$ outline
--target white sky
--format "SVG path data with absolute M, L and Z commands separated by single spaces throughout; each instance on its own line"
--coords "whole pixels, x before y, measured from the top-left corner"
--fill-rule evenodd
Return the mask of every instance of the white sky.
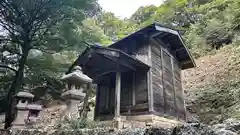
M 98 0 L 99 3 L 105 11 L 112 12 L 117 16 L 121 18 L 130 17 L 140 6 L 144 6 L 153 4 L 157 6 L 160 6 L 158 5 L 162 4 L 163 0 Z

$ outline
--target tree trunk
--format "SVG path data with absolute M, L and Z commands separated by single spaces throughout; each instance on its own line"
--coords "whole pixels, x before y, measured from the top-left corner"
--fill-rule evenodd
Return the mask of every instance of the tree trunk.
M 22 57 L 21 58 L 19 62 L 19 66 L 18 71 L 17 71 L 13 81 L 10 89 L 7 96 L 7 101 L 8 101 L 7 105 L 7 109 L 5 113 L 5 126 L 4 128 L 6 129 L 10 127 L 11 125 L 12 120 L 13 122 L 13 97 L 17 90 L 19 90 L 22 82 L 23 78 L 24 67 L 27 61 L 27 58 L 29 53 L 29 49 L 27 47 L 23 49 Z M 25 46 L 28 46 L 26 43 Z

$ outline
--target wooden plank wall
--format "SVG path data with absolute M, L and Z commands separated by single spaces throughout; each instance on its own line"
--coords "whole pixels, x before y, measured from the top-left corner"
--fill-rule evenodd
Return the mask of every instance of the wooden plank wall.
M 138 71 L 136 72 L 135 85 L 136 83 L 135 90 L 135 105 L 133 107 L 133 112 L 136 111 L 134 112 L 139 112 L 143 111 L 148 110 L 148 94 L 147 77 L 147 72 L 145 71 Z
M 98 101 L 96 102 L 98 111 L 97 109 L 98 114 L 96 115 L 113 115 L 114 113 L 115 101 L 114 103 L 115 97 L 114 98 L 115 92 L 115 83 L 113 79 L 114 76 L 115 78 L 115 75 L 111 74 L 109 76 L 100 83 L 98 85 Z
M 168 115 L 174 116 L 175 112 L 174 94 L 173 79 L 172 67 L 171 62 L 171 56 L 169 55 L 164 51 L 162 51 L 163 62 L 163 66 L 161 67 L 163 67 L 162 72 L 163 70 L 163 76 L 164 92 L 164 96 L 165 100 L 164 101 L 165 113 L 170 114 Z
M 129 110 L 132 105 L 132 81 L 133 73 L 131 72 L 124 72 L 126 73 L 122 73 L 121 80 L 122 84 L 121 82 L 121 98 L 120 103 L 121 101 L 120 108 L 120 112 L 128 112 L 128 108 Z
M 162 114 L 164 113 L 164 95 L 163 91 L 162 74 L 162 70 L 161 54 L 161 50 L 160 46 L 152 45 L 151 48 L 152 54 L 151 52 L 152 66 L 152 79 L 153 99 L 156 99 L 153 102 L 154 106 L 154 110 Z
M 175 81 L 175 86 L 176 90 L 175 88 L 176 102 L 176 107 L 178 115 L 181 119 L 185 119 L 186 117 L 185 107 L 184 102 L 184 98 L 182 86 L 181 75 L 181 70 L 177 62 L 175 61 L 174 60 L 174 65 Z
M 107 92 L 109 89 L 109 87 L 105 84 L 101 84 L 99 85 L 98 86 L 99 90 L 98 101 L 99 111 L 100 115 L 104 115 L 108 114 L 109 110 L 108 112 L 108 106 L 106 106 L 108 103 L 108 98 L 106 98 Z
M 185 114 L 184 101 L 181 78 L 181 70 L 177 61 L 164 49 L 163 50 L 161 46 L 152 44 L 151 47 L 152 72 L 153 93 L 154 109 L 155 112 L 160 115 L 164 114 L 170 116 L 179 117 L 177 118 L 185 119 Z
M 148 65 L 150 65 L 150 63 L 148 55 L 149 45 L 142 45 L 138 47 L 136 51 L 133 55 L 135 57 L 139 60 Z

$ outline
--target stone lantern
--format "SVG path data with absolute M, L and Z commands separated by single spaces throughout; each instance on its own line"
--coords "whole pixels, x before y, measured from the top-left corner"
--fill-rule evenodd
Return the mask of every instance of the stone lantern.
M 92 79 L 90 78 L 86 75 L 82 73 L 81 67 L 77 66 L 76 66 L 73 71 L 73 72 L 63 76 L 61 79 L 66 82 L 66 86 L 65 90 L 62 94 L 61 96 L 65 101 L 66 99 L 67 105 L 67 111 L 66 113 L 67 117 L 72 118 L 72 117 L 76 118 L 79 117 L 79 112 L 78 114 L 79 109 L 79 105 L 81 101 L 82 103 L 86 95 L 84 92 L 83 87 L 84 84 L 88 84 L 92 82 Z
M 29 104 L 28 107 L 29 112 L 28 115 L 28 119 L 30 123 L 36 123 L 37 121 L 38 119 L 39 121 L 39 115 L 42 109 L 42 106 L 37 104 Z
M 29 112 L 28 104 L 31 103 L 34 97 L 34 95 L 26 91 L 22 91 L 18 93 L 15 96 L 16 100 L 17 98 L 17 103 L 18 101 L 16 108 L 17 106 L 17 115 L 15 119 L 12 124 L 12 128 L 25 128 Z

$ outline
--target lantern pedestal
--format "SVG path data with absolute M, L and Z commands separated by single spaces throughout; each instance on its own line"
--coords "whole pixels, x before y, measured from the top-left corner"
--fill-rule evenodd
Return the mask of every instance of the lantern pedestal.
M 83 88 L 85 84 L 88 84 L 92 82 L 92 79 L 82 73 L 81 67 L 77 66 L 72 73 L 71 73 L 64 75 L 61 79 L 65 81 L 66 83 L 66 88 L 64 92 L 63 92 L 61 96 L 66 102 L 67 108 L 65 116 L 66 116 L 69 118 L 73 118 L 75 119 L 81 117 L 81 114 L 83 110 L 83 106 L 79 108 L 79 104 L 84 101 L 84 99 L 86 95 Z

